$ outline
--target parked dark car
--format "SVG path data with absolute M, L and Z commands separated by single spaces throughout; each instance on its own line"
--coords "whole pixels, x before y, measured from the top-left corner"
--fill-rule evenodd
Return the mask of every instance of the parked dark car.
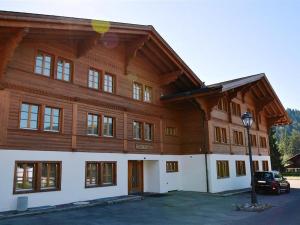
M 256 192 L 266 191 L 275 193 L 279 195 L 282 192 L 290 193 L 290 184 L 279 172 L 275 171 L 265 171 L 263 172 L 255 172 L 254 179 Z

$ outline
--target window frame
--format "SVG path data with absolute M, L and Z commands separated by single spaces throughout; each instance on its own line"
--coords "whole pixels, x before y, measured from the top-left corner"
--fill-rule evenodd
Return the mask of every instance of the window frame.
M 49 106 L 50 105 L 45 105 L 43 108 L 43 116 L 42 114 L 43 120 L 42 129 L 44 132 L 48 132 L 59 133 L 62 131 L 62 123 L 63 119 L 62 118 L 63 115 L 62 110 L 63 112 L 62 108 Z M 59 111 L 58 126 L 59 124 L 58 130 L 49 130 L 45 129 L 45 117 L 46 113 L 45 115 L 46 108 L 50 108 L 51 109 L 50 126 L 51 128 L 51 123 L 53 127 L 53 125 L 52 110 L 54 109 L 58 109 Z
M 237 177 L 246 176 L 246 164 L 244 160 L 236 160 L 235 163 L 236 161 L 235 165 L 236 163 L 236 175 Z
M 137 120 L 133 120 L 132 125 L 133 139 L 139 141 L 143 140 L 143 122 L 141 122 Z M 136 138 L 135 136 L 134 123 L 139 123 L 140 125 L 139 129 L 140 131 L 140 138 Z
M 115 94 L 116 90 L 116 76 L 110 73 L 106 72 L 104 72 L 102 78 L 103 76 L 102 85 L 103 86 L 101 86 L 104 93 L 113 94 Z M 105 76 L 109 76 L 112 77 L 112 92 L 106 91 L 105 90 Z
M 238 103 L 232 101 L 231 103 L 231 107 L 232 115 L 237 117 L 241 117 L 241 105 Z
M 52 54 L 46 51 L 38 49 L 36 49 L 35 52 L 34 56 L 33 73 L 36 75 L 47 78 L 51 78 L 53 77 L 54 69 L 55 58 L 54 54 Z M 45 68 L 44 69 L 45 62 L 44 58 L 47 56 L 51 57 L 50 70 L 49 76 L 43 73 Z M 43 56 L 42 67 L 41 66 L 42 71 L 41 73 L 37 73 L 36 70 L 37 63 L 36 62 L 37 57 L 40 53 Z
M 117 186 L 117 161 L 86 161 L 85 164 L 85 179 L 84 181 L 86 190 L 88 188 L 90 188 L 106 187 L 113 186 Z M 96 178 L 96 184 L 94 185 L 87 185 L 87 172 L 88 174 L 87 165 L 89 164 L 96 164 L 97 171 Z M 112 183 L 110 184 L 103 184 L 103 167 L 102 169 L 103 164 L 108 164 L 106 163 L 112 164 L 114 165 L 112 171 Z
M 137 101 L 143 101 L 144 92 L 143 89 L 143 84 L 135 81 L 133 81 L 132 86 L 132 98 Z M 141 97 L 137 99 L 136 97 L 135 99 L 135 85 L 137 85 L 141 87 L 140 96 Z
M 54 76 L 55 80 L 56 80 L 68 83 L 72 83 L 73 81 L 74 68 L 74 64 L 72 60 L 59 56 L 57 56 L 55 62 L 55 78 Z M 65 75 L 64 66 L 66 62 L 70 64 L 70 70 L 69 79 L 68 81 L 64 80 Z M 58 63 L 60 60 L 63 61 L 63 65 L 62 69 L 63 73 L 62 74 L 62 79 L 58 79 Z
M 267 143 L 267 138 L 263 136 L 261 136 L 259 137 L 260 141 L 260 148 L 264 149 L 268 148 Z
M 217 179 L 223 179 L 230 178 L 230 171 L 229 164 L 229 160 L 216 160 L 216 165 Z M 220 168 L 222 169 L 222 174 L 219 174 L 220 170 L 219 172 L 219 166 L 218 168 L 219 163 L 221 164 L 225 164 L 220 166 L 224 166 L 225 165 L 226 174 L 223 175 L 224 171 L 223 172 L 224 168 Z
M 143 101 L 147 103 L 152 103 L 153 101 L 153 89 L 152 87 L 148 85 L 144 85 L 143 92 Z M 150 89 L 149 96 L 149 100 L 146 100 L 146 90 L 147 88 Z
M 89 67 L 88 69 L 87 78 L 87 87 L 92 90 L 95 90 L 100 91 L 102 86 L 101 77 L 102 79 L 102 71 L 93 67 Z M 93 71 L 93 77 L 94 75 L 95 77 L 94 72 L 98 72 L 98 86 L 97 88 L 93 87 L 90 87 L 90 71 Z M 93 85 L 95 82 L 93 78 L 93 80 Z
M 214 129 L 214 134 L 215 140 L 214 138 L 215 143 L 220 144 L 226 144 L 228 143 L 227 136 L 227 129 L 223 127 L 219 127 L 215 126 Z
M 269 161 L 267 160 L 262 160 L 262 167 L 263 171 L 270 171 L 269 170 Z M 267 167 L 267 170 L 266 169 Z
M 40 129 L 41 115 L 41 105 L 33 103 L 31 103 L 24 101 L 24 102 L 22 101 L 20 102 L 19 113 L 18 128 L 24 130 L 38 131 Z M 28 127 L 28 122 L 32 120 L 29 120 L 31 113 L 30 111 L 30 114 L 28 110 L 27 114 L 28 112 L 27 123 L 27 127 L 25 128 L 21 127 L 22 113 L 23 112 L 22 109 L 23 104 L 25 104 L 29 105 L 29 109 L 31 109 L 32 106 L 36 106 L 38 107 L 37 118 L 37 124 L 36 128 L 32 128 Z
M 179 165 L 178 161 L 166 161 L 166 173 L 178 173 L 179 171 Z
M 217 105 L 217 110 L 227 113 L 228 113 L 229 109 L 228 111 L 228 103 L 226 98 L 222 97 L 222 99 L 221 97 Z
M 97 137 L 101 136 L 101 121 L 102 123 L 101 117 L 102 119 L 101 115 L 94 113 L 87 112 L 86 117 L 86 134 L 89 136 L 94 137 L 92 136 Z M 89 131 L 89 115 L 93 116 L 97 116 L 97 130 L 98 134 L 90 134 Z
M 259 161 L 258 160 L 254 160 L 252 161 L 253 169 L 253 173 L 256 173 L 254 172 L 260 171 L 259 165 Z
M 13 185 L 13 193 L 14 195 L 21 194 L 26 194 L 44 192 L 57 191 L 61 191 L 61 187 L 62 167 L 62 161 L 40 161 L 16 160 L 15 163 Z M 17 165 L 19 164 L 34 164 L 34 168 L 32 180 L 33 186 L 32 190 L 17 191 L 16 186 L 17 188 Z M 54 188 L 41 188 L 42 168 L 42 164 L 44 163 L 51 163 L 56 164 L 58 165 L 56 173 L 56 187 Z
M 101 130 L 101 136 L 106 137 L 112 138 L 115 137 L 116 129 L 115 130 L 116 122 L 116 118 L 112 116 L 104 115 L 102 115 Z M 105 135 L 104 132 L 104 120 L 105 116 L 107 118 L 111 118 L 112 120 L 112 135 Z
M 238 130 L 234 130 L 232 131 L 233 133 L 233 144 L 237 146 L 244 146 L 244 132 Z
M 153 131 L 154 133 L 154 125 L 152 123 L 144 122 L 143 127 L 143 136 L 142 134 L 144 141 L 152 142 L 154 138 Z M 150 130 L 150 139 L 146 139 L 146 133 L 145 131 L 146 125 L 149 125 L 150 129 L 149 132 Z

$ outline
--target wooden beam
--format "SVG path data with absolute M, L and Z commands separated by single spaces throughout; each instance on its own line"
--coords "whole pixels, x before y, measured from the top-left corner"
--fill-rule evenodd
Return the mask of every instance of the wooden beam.
M 127 76 L 128 72 L 128 67 L 131 60 L 136 57 L 138 50 L 139 50 L 144 46 L 146 42 L 150 40 L 150 36 L 148 35 L 146 35 L 141 38 L 137 40 L 126 46 L 125 59 L 125 73 Z
M 79 58 L 84 56 L 93 48 L 98 44 L 98 40 L 100 39 L 101 35 L 102 34 L 96 34 L 79 42 L 77 48 L 77 58 Z
M 29 29 L 25 28 L 22 29 L 18 29 L 15 33 L 14 32 L 11 36 L 7 41 L 1 53 L 0 58 L 0 80 L 2 79 L 7 66 L 15 51 L 15 50 L 23 39 L 26 34 L 28 33 Z
M 160 82 L 159 82 L 161 87 L 164 86 L 165 86 L 177 80 L 183 73 L 183 71 L 181 70 L 176 70 L 178 71 L 169 72 L 171 73 L 162 74 L 161 77 Z
M 140 51 L 143 55 L 154 67 L 158 72 L 158 73 L 162 73 L 160 72 L 165 71 L 163 67 L 165 66 L 163 65 L 162 64 L 157 58 L 152 55 L 151 54 L 149 51 L 145 51 L 145 49 L 140 49 Z
M 274 101 L 274 98 L 270 97 L 265 97 L 263 98 L 258 100 L 258 103 L 256 105 L 256 112 L 259 113 L 272 102 Z

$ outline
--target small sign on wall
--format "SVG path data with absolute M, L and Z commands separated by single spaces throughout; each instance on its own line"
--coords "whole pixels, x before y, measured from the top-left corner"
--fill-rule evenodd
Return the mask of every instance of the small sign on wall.
M 137 148 L 135 149 L 144 150 L 152 150 L 153 149 L 153 145 L 149 144 L 144 144 L 136 143 L 135 147 Z

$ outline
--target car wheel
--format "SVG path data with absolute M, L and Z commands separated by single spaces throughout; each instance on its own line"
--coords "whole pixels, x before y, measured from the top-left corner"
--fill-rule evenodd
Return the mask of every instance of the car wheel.
M 278 195 L 282 194 L 281 193 L 280 187 L 277 188 L 275 193 Z
M 287 190 L 286 188 L 286 193 L 290 193 L 290 186 L 288 186 Z

